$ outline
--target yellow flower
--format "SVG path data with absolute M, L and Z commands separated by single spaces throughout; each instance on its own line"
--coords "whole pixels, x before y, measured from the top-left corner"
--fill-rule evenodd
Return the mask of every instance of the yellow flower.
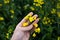
M 52 9 L 51 13 L 54 14 L 56 11 L 56 9 Z
M 34 4 L 37 6 L 42 6 L 38 3 Z
M 57 12 L 58 17 L 60 17 L 60 12 Z
M 44 4 L 44 1 L 42 1 L 38 3 L 42 4 L 40 5 Z
M 33 19 L 36 20 L 36 16 L 34 16 Z
M 29 17 L 33 16 L 30 14 L 28 14 L 25 18 L 25 19 L 29 19 Z
M 48 24 L 47 20 L 46 22 L 45 20 L 45 24 Z
M 38 2 L 38 0 L 34 0 L 34 2 Z
M 58 37 L 58 40 L 60 40 L 60 37 Z
M 8 32 L 11 33 L 12 33 L 12 29 L 9 29 Z
M 0 8 L 2 5 L 3 4 L 0 4 Z
M 34 11 L 36 9 L 34 7 L 30 7 L 30 9 Z
M 33 27 L 38 27 L 38 24 L 36 23 L 32 24 L 35 26 Z
M 40 33 L 40 28 L 36 28 L 35 31 L 35 32 Z
M 50 19 L 49 18 L 48 23 L 50 23 Z
M 30 16 L 26 16 L 25 19 L 28 19 L 29 17 Z
M 2 17 L 0 17 L 0 20 L 4 20 L 4 18 Z
M 6 38 L 9 39 L 9 33 L 6 33 Z
M 15 16 L 11 15 L 11 19 L 12 18 Z
M 14 10 L 12 9 L 9 11 L 13 14 L 14 14 Z
M 33 17 L 29 17 L 29 21 L 32 22 L 34 21 Z
M 60 3 L 57 3 L 57 8 L 60 8 Z
M 28 22 L 24 22 L 26 23 L 23 23 L 23 27 L 27 26 L 28 24 Z
M 35 37 L 36 37 L 36 34 L 34 32 L 32 36 Z
M 43 20 L 46 20 L 46 17 L 44 17 Z
M 4 0 L 4 2 L 5 4 L 9 3 L 9 0 Z

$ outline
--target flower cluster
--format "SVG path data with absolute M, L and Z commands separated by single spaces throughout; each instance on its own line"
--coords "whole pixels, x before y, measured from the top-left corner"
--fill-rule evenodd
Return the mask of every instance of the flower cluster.
M 34 0 L 33 6 L 34 5 L 42 7 L 41 5 L 44 4 L 44 0 Z
M 34 23 L 33 26 L 35 27 L 34 32 L 37 32 L 32 34 L 34 35 L 31 36 L 36 37 L 36 33 L 40 33 L 40 28 L 39 28 L 37 23 Z M 28 15 L 24 18 L 27 20 L 29 20 L 29 22 L 32 22 L 37 19 L 36 18 L 34 15 L 32 18 L 32 15 Z M 28 26 L 28 22 L 24 22 L 23 24 L 23 28 L 24 27 Z
M 10 0 L 4 0 L 5 5 L 6 4 L 10 2 Z
M 51 19 L 47 17 L 44 17 L 43 20 L 43 22 L 41 23 L 46 24 L 51 24 L 53 23 L 51 22 L 55 20 L 49 20 Z

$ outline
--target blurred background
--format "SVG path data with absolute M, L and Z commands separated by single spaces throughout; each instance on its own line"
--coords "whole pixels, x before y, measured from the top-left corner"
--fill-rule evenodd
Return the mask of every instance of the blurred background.
M 38 23 L 41 30 L 42 31 L 38 34 L 37 35 L 36 37 L 32 37 L 32 36 L 31 34 L 30 40 L 60 40 L 60 0 L 0 0 L 0 40 L 10 40 L 11 37 L 16 26 L 22 19 L 24 17 L 30 12 L 33 12 L 34 14 L 38 14 L 40 19 L 39 23 Z

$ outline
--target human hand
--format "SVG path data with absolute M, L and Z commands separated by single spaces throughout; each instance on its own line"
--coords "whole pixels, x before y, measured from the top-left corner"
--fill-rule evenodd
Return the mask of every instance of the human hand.
M 36 19 L 32 24 L 31 22 L 31 24 L 30 23 L 28 19 L 27 21 L 26 19 L 24 17 L 21 22 L 19 22 L 15 29 L 12 37 L 11 40 L 29 40 L 30 35 L 30 31 L 33 27 L 33 25 L 34 23 L 38 23 L 39 19 L 38 17 L 37 19 L 38 15 L 36 13 L 34 16 L 32 12 L 31 12 L 27 15 L 32 15 L 33 18 L 35 15 Z M 26 22 L 29 22 L 27 23 L 31 25 L 28 25 L 27 27 L 23 27 L 22 23 L 23 25 L 24 22 L 28 21 Z

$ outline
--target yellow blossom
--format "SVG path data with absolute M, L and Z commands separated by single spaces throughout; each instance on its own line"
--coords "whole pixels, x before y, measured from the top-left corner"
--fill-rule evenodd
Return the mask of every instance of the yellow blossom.
M 12 18 L 15 16 L 11 15 L 11 19 Z
M 42 1 L 38 3 L 42 4 L 40 5 L 44 4 L 44 1 Z
M 30 14 L 28 14 L 25 18 L 25 19 L 29 19 L 29 17 L 33 16 Z
M 6 38 L 9 39 L 9 33 L 6 33 Z
M 3 4 L 0 4 L 0 8 L 2 5 Z
M 27 26 L 28 24 L 28 22 L 24 22 L 26 23 L 23 23 L 23 27 Z
M 50 23 L 50 20 L 48 20 L 48 23 Z
M 57 3 L 57 8 L 60 8 L 60 3 Z
M 29 17 L 29 21 L 32 22 L 34 21 L 33 17 Z
M 12 29 L 9 29 L 8 32 L 11 33 L 12 31 Z
M 51 13 L 54 14 L 56 11 L 56 9 L 52 9 Z
M 32 36 L 35 37 L 36 37 L 36 34 L 34 32 Z
M 38 2 L 38 0 L 34 0 L 34 2 Z
M 58 40 L 60 40 L 60 37 L 58 37 Z
M 46 17 L 44 17 L 43 20 L 46 20 Z
M 14 10 L 12 9 L 9 11 L 13 14 L 14 14 Z
M 40 33 L 40 28 L 36 28 L 35 31 L 35 32 Z
M 45 24 L 48 24 L 47 20 L 46 22 L 45 20 Z
M 34 4 L 37 6 L 42 6 L 38 3 Z
M 34 16 L 33 19 L 36 20 L 36 16 Z
M 30 16 L 26 16 L 25 19 L 28 19 L 29 17 Z
M 4 20 L 4 18 L 2 17 L 0 17 L 0 20 Z
M 32 24 L 35 26 L 33 27 L 38 27 L 38 24 L 36 23 Z
M 6 4 L 10 2 L 9 0 L 4 0 L 5 5 Z
M 60 17 L 60 12 L 57 12 L 58 17 Z
M 36 9 L 34 7 L 30 7 L 30 9 L 34 11 Z

